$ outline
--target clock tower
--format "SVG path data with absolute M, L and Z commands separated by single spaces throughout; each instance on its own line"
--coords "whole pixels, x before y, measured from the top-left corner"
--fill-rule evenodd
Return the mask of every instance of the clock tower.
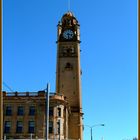
M 82 130 L 83 132 L 82 125 L 82 114 L 83 116 L 82 110 L 81 91 L 81 77 L 80 58 L 80 26 L 77 19 L 75 17 L 72 12 L 66 12 L 68 13 L 64 14 L 61 20 L 58 24 L 57 29 L 58 27 L 57 40 L 57 61 L 56 80 L 56 92 L 57 94 L 61 94 L 65 96 L 67 101 L 70 108 L 70 112 L 68 118 L 68 125 L 67 123 L 68 129 L 68 139 L 78 139 L 82 140 Z

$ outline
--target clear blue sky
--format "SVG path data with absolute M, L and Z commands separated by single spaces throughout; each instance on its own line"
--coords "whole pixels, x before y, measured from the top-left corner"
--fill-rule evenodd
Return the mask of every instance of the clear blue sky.
M 84 117 L 84 125 L 92 125 L 100 123 L 105 123 L 106 127 L 93 127 L 93 140 L 102 140 L 102 136 L 104 140 L 122 140 L 131 139 L 138 135 L 137 125 L 138 121 L 137 104 L 137 43 L 137 1 L 135 0 L 71 0 L 71 10 L 75 15 L 80 23 L 81 35 L 81 65 L 83 74 L 82 75 L 82 97 Z M 49 81 L 51 85 L 51 91 L 55 91 L 56 53 L 56 45 L 57 23 L 68 9 L 68 0 L 3 0 L 3 81 L 11 87 L 13 91 L 36 91 L 44 89 Z M 90 140 L 90 132 L 89 128 L 85 127 L 84 132 L 84 140 Z M 3 90 L 9 91 L 4 85 Z

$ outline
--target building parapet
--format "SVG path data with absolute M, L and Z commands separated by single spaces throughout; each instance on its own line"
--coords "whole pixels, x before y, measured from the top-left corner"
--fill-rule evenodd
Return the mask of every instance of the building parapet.
M 20 96 L 24 97 L 28 96 L 32 96 L 45 97 L 45 91 L 31 92 L 7 92 L 3 91 L 3 96 L 6 97 L 10 97 L 11 96 L 12 97 L 17 96 L 21 97 Z

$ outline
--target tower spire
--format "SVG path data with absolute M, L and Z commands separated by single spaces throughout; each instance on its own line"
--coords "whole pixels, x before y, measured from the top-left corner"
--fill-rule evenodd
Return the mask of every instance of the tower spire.
M 68 0 L 68 11 L 70 11 L 70 0 Z

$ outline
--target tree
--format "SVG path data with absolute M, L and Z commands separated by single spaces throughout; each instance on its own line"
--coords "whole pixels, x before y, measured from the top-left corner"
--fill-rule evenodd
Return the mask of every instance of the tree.
M 138 140 L 138 138 L 136 137 L 134 137 L 133 140 Z

